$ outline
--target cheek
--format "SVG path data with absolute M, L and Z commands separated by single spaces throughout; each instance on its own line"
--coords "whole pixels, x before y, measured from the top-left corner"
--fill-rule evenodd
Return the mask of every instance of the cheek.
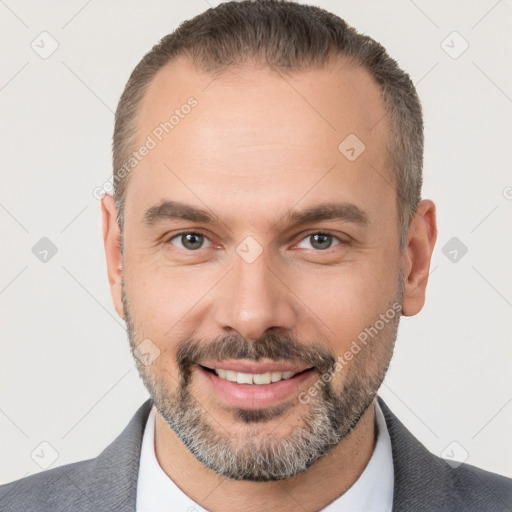
M 137 330 L 137 338 L 148 337 L 158 344 L 161 350 L 169 351 L 169 344 L 176 340 L 181 340 L 192 335 L 194 329 L 198 327 L 196 314 L 208 300 L 208 290 L 212 289 L 218 278 L 217 274 L 211 270 L 207 272 L 199 266 L 188 268 L 173 268 L 164 263 L 132 260 L 125 265 L 126 292 L 128 296 L 131 316 Z
M 396 295 L 398 283 L 397 278 L 390 270 L 378 272 L 367 265 L 355 265 L 350 267 L 340 268 L 329 275 L 303 276 L 300 285 L 295 288 L 297 294 L 309 308 L 311 317 L 316 319 L 317 327 L 320 332 L 324 333 L 331 347 L 335 353 L 339 354 L 345 351 L 364 329 L 374 324 L 390 307 Z

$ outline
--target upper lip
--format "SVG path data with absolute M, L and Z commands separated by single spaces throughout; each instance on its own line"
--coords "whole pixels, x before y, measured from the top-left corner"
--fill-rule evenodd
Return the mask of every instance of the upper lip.
M 257 374 L 262 374 L 270 372 L 290 372 L 298 373 L 311 368 L 307 366 L 279 361 L 270 361 L 266 362 L 246 360 L 242 360 L 230 359 L 232 360 L 214 361 L 210 360 L 201 362 L 200 365 L 212 369 L 220 369 L 229 370 L 242 373 Z

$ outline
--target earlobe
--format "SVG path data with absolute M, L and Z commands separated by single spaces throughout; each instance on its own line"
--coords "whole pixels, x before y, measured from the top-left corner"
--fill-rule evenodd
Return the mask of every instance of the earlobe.
M 416 213 L 409 226 L 408 242 L 403 254 L 404 292 L 402 303 L 402 313 L 405 317 L 417 314 L 422 308 L 424 304 L 431 259 L 437 236 L 436 214 L 434 202 L 427 200 L 422 200 L 419 204 Z
M 123 260 L 122 256 L 120 232 L 117 221 L 117 211 L 114 198 L 107 194 L 101 199 L 102 223 L 102 229 L 106 260 L 109 284 L 115 308 L 120 317 L 124 319 L 124 310 L 122 300 L 122 272 Z

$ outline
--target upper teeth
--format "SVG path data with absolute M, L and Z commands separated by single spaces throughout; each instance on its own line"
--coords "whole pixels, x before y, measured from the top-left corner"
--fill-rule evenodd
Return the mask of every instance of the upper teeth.
M 282 380 L 291 378 L 297 372 L 286 371 L 288 372 L 269 372 L 261 374 L 254 374 L 244 373 L 221 369 L 215 369 L 216 374 L 220 377 L 229 381 L 236 382 L 242 384 L 268 384 Z

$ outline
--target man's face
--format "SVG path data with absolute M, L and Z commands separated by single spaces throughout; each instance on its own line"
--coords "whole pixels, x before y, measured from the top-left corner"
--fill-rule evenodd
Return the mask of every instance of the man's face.
M 194 455 L 212 470 L 231 478 L 262 480 L 286 478 L 302 472 L 343 439 L 371 403 L 388 367 L 398 324 L 397 304 L 401 304 L 401 257 L 398 240 L 396 194 L 386 162 L 388 127 L 378 88 L 365 71 L 341 64 L 336 68 L 309 70 L 285 77 L 266 68 L 245 67 L 232 69 L 215 79 L 179 59 L 158 73 L 148 89 L 138 112 L 138 148 L 150 135 L 157 143 L 131 174 L 124 209 L 123 303 L 132 349 L 142 342 L 159 356 L 146 366 L 137 360 L 138 369 L 161 415 Z M 193 109 L 182 109 L 179 123 L 159 141 L 154 130 L 192 97 L 198 101 Z M 339 216 L 301 219 L 298 214 L 326 205 L 337 205 Z M 189 218 L 176 211 L 176 204 L 204 211 L 206 215 Z M 331 369 L 331 379 L 321 379 Z

